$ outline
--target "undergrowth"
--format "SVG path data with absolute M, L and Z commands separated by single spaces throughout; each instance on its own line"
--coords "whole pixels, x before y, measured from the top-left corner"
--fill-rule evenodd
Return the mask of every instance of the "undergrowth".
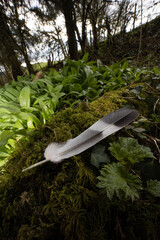
M 128 87 L 132 84 L 142 81 L 143 82 L 152 77 L 156 83 L 156 78 L 159 79 L 159 69 L 155 68 L 152 70 L 145 68 L 137 68 L 130 66 L 128 62 L 125 59 L 118 63 L 113 64 L 109 67 L 103 65 L 99 60 L 90 62 L 87 62 L 88 54 L 86 54 L 82 60 L 75 61 L 71 60 L 65 60 L 62 68 L 59 72 L 54 69 L 50 69 L 49 73 L 46 73 L 44 79 L 39 79 L 35 81 L 26 76 L 18 78 L 18 82 L 13 81 L 9 83 L 5 84 L 4 88 L 0 88 L 0 159 L 0 167 L 4 164 L 14 148 L 15 142 L 23 136 L 24 137 L 27 132 L 50 121 L 55 114 L 61 109 L 69 107 L 75 108 L 82 102 L 86 103 L 91 102 L 101 96 L 106 92 L 109 92 L 124 87 Z M 139 91 L 136 88 L 131 91 L 137 91 L 137 96 Z M 155 87 L 159 87 L 158 83 Z
M 159 175 L 160 166 L 159 161 L 160 122 L 159 85 L 159 70 L 155 68 L 154 70 L 140 69 L 130 71 L 128 63 L 115 64 L 106 71 L 105 67 L 99 64 L 91 63 L 86 66 L 83 62 L 70 61 L 64 65 L 63 71 L 68 80 L 78 77 L 77 72 L 82 76 L 86 74 L 99 76 L 93 69 L 100 68 L 100 74 L 105 75 L 111 89 L 104 89 L 104 95 L 93 101 L 88 97 L 73 107 L 71 95 L 66 101 L 71 103 L 70 105 L 66 102 L 65 109 L 58 110 L 45 124 L 37 125 L 25 133 L 25 137 L 14 142 L 15 148 L 4 167 L 1 168 L 0 183 L 0 236 L 2 240 L 16 239 L 20 240 L 37 239 L 58 239 L 75 240 L 80 239 L 89 240 L 114 240 L 119 239 L 142 240 L 158 240 L 160 236 L 159 225 L 160 208 L 159 201 L 160 194 Z M 103 116 L 122 107 L 136 108 L 141 115 L 134 122 L 115 134 L 110 136 L 99 144 L 79 155 L 66 160 L 58 164 L 47 163 L 29 171 L 22 173 L 22 169 L 40 161 L 44 159 L 44 151 L 49 142 L 63 142 L 80 134 Z M 38 81 L 47 87 L 46 79 Z M 125 80 L 126 75 L 128 85 L 122 83 L 120 79 Z M 57 77 L 56 79 L 60 78 L 61 72 L 57 73 L 53 70 Z M 125 71 L 118 66 L 126 66 Z M 67 80 L 65 94 L 68 92 Z M 79 67 L 80 62 L 84 68 Z M 107 84 L 101 85 L 107 88 Z M 67 96 L 63 94 L 62 99 Z

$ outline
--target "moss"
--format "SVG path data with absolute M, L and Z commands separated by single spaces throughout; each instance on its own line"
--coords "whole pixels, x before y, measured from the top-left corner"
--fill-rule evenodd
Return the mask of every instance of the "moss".
M 110 92 L 106 92 L 102 97 L 93 102 L 89 105 L 89 109 L 88 110 L 93 113 L 94 111 L 94 115 L 98 117 L 96 118 L 99 118 L 107 114 L 120 108 L 124 104 L 127 102 L 123 97 L 124 92 L 126 92 L 126 89 L 121 89 L 123 90 L 118 90 Z

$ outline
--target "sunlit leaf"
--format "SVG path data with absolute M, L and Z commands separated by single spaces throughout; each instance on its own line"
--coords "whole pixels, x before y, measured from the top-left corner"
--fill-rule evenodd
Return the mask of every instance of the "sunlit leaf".
M 89 54 L 88 52 L 86 53 L 85 54 L 82 59 L 82 60 L 86 62 L 88 60 Z
M 6 88 L 5 86 L 6 91 L 10 93 L 15 97 L 18 98 L 19 96 L 19 91 L 15 88 L 11 86 L 7 86 Z M 5 93 L 6 95 L 6 92 Z
M 0 149 L 2 149 L 7 143 L 9 138 L 10 138 L 15 134 L 13 133 L 15 132 L 6 130 L 4 131 L 0 134 Z
M 21 112 L 20 109 L 20 108 L 17 104 L 11 103 L 4 103 L 0 104 L 0 113 L 6 113 L 17 114 Z
M 29 117 L 31 117 L 36 126 L 40 125 L 40 120 L 36 117 L 37 116 L 32 113 L 31 113 L 22 112 L 18 114 L 18 117 L 23 120 L 27 120 L 28 122 Z
M 23 107 L 30 107 L 30 87 L 29 86 L 25 86 L 21 91 L 19 97 L 20 106 Z

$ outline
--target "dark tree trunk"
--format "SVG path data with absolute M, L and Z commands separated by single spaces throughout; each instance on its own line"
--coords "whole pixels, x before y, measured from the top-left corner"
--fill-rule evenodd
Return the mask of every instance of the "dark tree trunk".
M 97 55 L 98 47 L 98 41 L 97 30 L 96 23 L 97 25 L 97 21 L 98 15 L 97 17 L 98 13 L 97 8 L 97 4 L 98 4 L 96 0 L 94 0 L 93 3 L 92 8 L 90 12 L 90 19 L 92 27 L 93 39 L 93 52 L 96 56 Z
M 93 44 L 94 54 L 97 54 L 98 49 L 98 45 L 97 32 L 96 21 L 93 20 L 92 23 L 93 38 Z
M 0 7 L 0 43 L 1 61 L 3 62 L 4 66 L 6 65 L 11 71 L 15 80 L 16 80 L 18 75 L 23 75 L 23 73 L 21 69 L 20 63 L 17 56 L 16 50 L 16 46 L 14 41 L 12 37 L 12 34 L 7 24 L 7 19 L 3 11 L 2 7 Z
M 32 66 L 28 57 L 28 54 L 25 52 L 21 53 L 23 54 L 26 65 L 28 70 L 29 74 L 35 73 Z
M 23 32 L 21 27 L 21 23 L 19 19 L 19 16 L 17 8 L 17 3 L 18 2 L 14 1 L 14 8 L 16 19 L 18 34 L 18 36 L 20 40 L 21 45 L 20 47 L 18 46 L 24 58 L 24 60 L 26 64 L 27 68 L 29 72 L 29 74 L 35 73 L 31 64 L 28 56 L 27 49 L 25 41 Z
M 6 63 L 10 68 L 11 66 L 11 69 L 13 76 L 14 79 L 17 80 L 17 76 L 19 76 L 23 75 L 23 73 L 21 69 L 20 63 L 17 58 L 17 56 L 15 52 L 11 47 L 10 49 L 6 49 L 6 53 L 7 51 L 6 55 L 8 53 L 7 61 Z
M 86 0 L 83 0 L 82 13 L 82 53 L 84 54 L 85 53 L 86 39 L 86 14 L 87 14 L 85 10 L 86 2 Z
M 74 8 L 74 17 L 75 25 L 75 29 L 78 39 L 79 42 L 81 47 L 82 53 L 82 55 L 84 55 L 86 51 L 86 49 L 88 42 L 86 30 L 86 24 L 87 20 L 91 5 L 93 0 L 90 0 L 88 4 L 86 0 L 83 0 L 82 3 L 81 21 L 82 23 L 82 32 L 81 37 L 78 29 L 78 28 L 76 24 L 77 20 L 76 22 L 76 11 Z
M 65 23 L 67 31 L 68 40 L 69 52 L 71 59 L 78 59 L 78 53 L 76 37 L 75 32 L 75 25 L 73 17 L 73 4 L 72 0 L 67 0 L 69 1 L 63 1 L 62 5 L 64 17 L 65 19 Z

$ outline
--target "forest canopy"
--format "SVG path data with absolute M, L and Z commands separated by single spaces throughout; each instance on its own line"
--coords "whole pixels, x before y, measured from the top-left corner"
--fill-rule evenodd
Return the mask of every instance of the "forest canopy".
M 111 44 L 116 34 L 122 32 L 124 35 L 126 31 L 135 29 L 138 24 L 155 17 L 154 13 L 159 5 L 158 1 L 151 1 L 147 4 L 142 1 L 122 0 L 112 0 L 108 1 L 96 0 L 42 0 L 33 1 L 27 0 L 23 1 L 19 0 L 2 0 L 0 3 L 0 64 L 11 79 L 16 79 L 18 75 L 22 75 L 23 72 L 21 67 L 22 63 L 26 65 L 28 73 L 30 74 L 35 72 L 31 63 L 43 60 L 48 61 L 50 67 L 54 62 L 69 57 L 76 60 L 82 56 L 87 52 L 91 51 L 93 58 L 97 55 L 99 47 L 99 43 L 106 41 Z

